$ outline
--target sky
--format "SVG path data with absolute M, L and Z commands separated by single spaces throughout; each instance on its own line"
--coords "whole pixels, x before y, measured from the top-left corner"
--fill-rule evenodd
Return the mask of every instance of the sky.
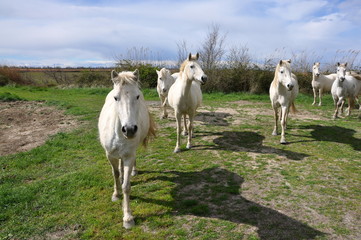
M 285 59 L 292 58 L 292 53 L 305 52 L 326 61 L 338 60 L 338 54 L 352 50 L 361 52 L 361 0 L 338 1 L 334 0 L 195 0 L 120 0 L 116 1 L 108 0 L 0 0 L 0 65 L 33 66 L 59 66 L 64 67 L 113 66 L 115 59 L 128 57 L 131 49 L 147 49 L 156 60 L 177 60 L 177 42 L 186 41 L 188 51 L 197 52 L 213 25 L 219 26 L 220 33 L 226 36 L 225 41 L 226 54 L 230 47 L 247 47 L 253 59 L 259 59 L 275 56 Z

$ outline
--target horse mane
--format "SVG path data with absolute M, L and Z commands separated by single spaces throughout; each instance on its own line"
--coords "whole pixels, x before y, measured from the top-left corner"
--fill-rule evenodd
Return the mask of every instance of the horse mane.
M 148 110 L 149 118 L 149 127 L 147 135 L 144 139 L 142 143 L 143 146 L 146 147 L 147 147 L 147 145 L 150 139 L 153 139 L 156 135 L 156 125 L 152 116 Z
M 129 71 L 124 71 L 120 73 L 119 72 L 118 76 L 112 79 L 114 83 L 122 85 L 127 84 L 136 85 L 139 89 L 140 87 L 140 83 L 137 76 L 135 76 L 133 72 Z

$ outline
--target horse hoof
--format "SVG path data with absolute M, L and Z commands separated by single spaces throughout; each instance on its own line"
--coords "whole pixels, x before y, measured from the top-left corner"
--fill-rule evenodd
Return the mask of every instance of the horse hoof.
M 284 145 L 288 143 L 285 141 L 280 141 L 280 143 Z
M 123 221 L 123 227 L 126 229 L 131 229 L 135 224 L 134 219 L 127 221 Z
M 187 149 L 191 149 L 192 148 L 192 144 L 191 146 L 190 144 L 186 146 Z
M 182 132 L 183 137 L 184 136 L 187 136 L 188 134 L 188 132 Z
M 136 176 L 138 173 L 138 171 L 136 170 L 132 170 L 131 175 L 132 176 Z
M 174 153 L 177 153 L 181 151 L 180 148 L 175 148 L 174 151 Z
M 274 136 L 277 136 L 278 135 L 277 132 L 272 132 L 273 137 Z
M 111 199 L 113 203 L 114 202 L 115 202 L 119 200 L 119 198 L 120 200 L 119 195 L 113 195 Z

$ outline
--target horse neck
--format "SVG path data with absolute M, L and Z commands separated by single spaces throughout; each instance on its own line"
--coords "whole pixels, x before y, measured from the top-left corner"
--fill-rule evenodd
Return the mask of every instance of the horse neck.
M 182 72 L 179 78 L 180 78 L 182 85 L 182 95 L 185 96 L 189 95 L 191 86 L 192 84 L 192 80 L 188 79 L 186 75 L 186 74 L 183 73 L 185 72 Z

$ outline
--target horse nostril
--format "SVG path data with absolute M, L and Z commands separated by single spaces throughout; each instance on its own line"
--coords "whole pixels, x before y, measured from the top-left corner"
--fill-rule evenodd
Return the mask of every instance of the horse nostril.
M 121 132 L 126 133 L 126 129 L 123 125 L 122 130 L 123 131 Z
M 133 130 L 135 135 L 135 133 L 136 133 L 138 128 L 137 125 L 135 125 Z

